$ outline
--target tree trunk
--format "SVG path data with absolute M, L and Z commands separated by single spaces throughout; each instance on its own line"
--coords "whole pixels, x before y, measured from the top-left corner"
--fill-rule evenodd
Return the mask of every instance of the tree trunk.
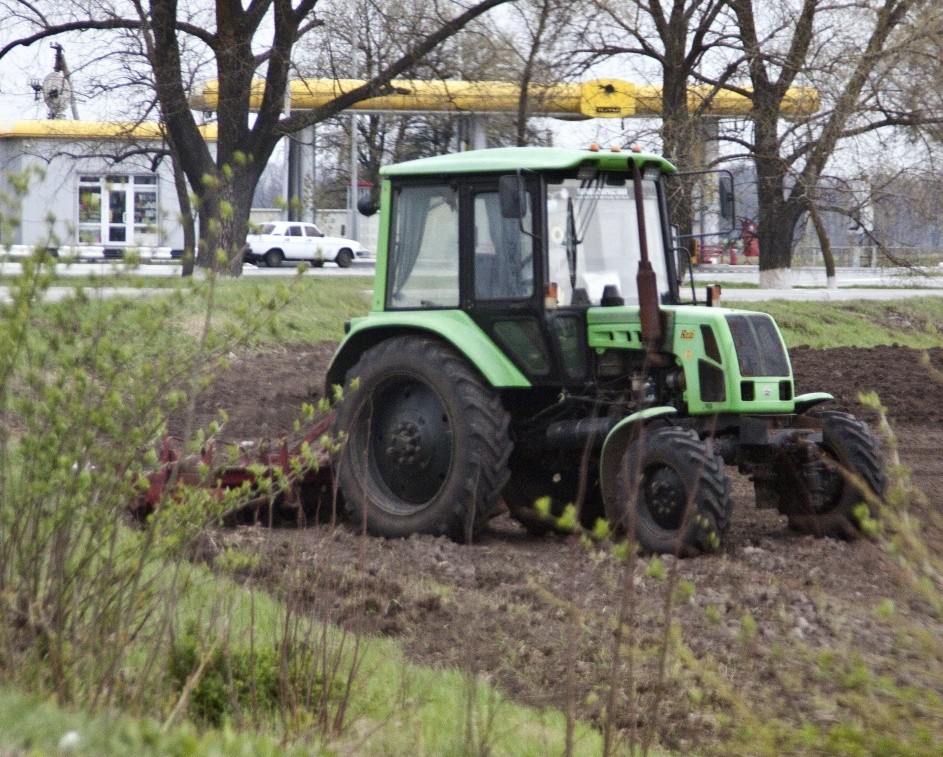
M 828 235 L 817 206 L 814 202 L 809 202 L 809 213 L 821 248 L 826 274 L 827 288 L 835 288 L 837 285 L 835 263 L 834 257 Z
M 203 187 L 197 191 L 200 209 L 199 246 L 196 258 L 196 265 L 225 275 L 240 276 L 242 272 L 243 248 L 248 228 L 251 203 L 251 194 L 258 181 L 245 166 L 242 170 L 234 171 L 231 179 L 224 179 L 218 182 L 205 182 Z
M 787 288 L 791 286 L 791 270 L 795 232 L 804 207 L 804 194 L 793 191 L 787 196 L 784 171 L 777 157 L 779 153 L 779 141 L 777 131 L 779 116 L 778 98 L 767 102 L 760 102 L 754 111 L 755 143 L 754 159 L 757 175 L 757 189 L 759 209 L 758 228 L 760 287 L 765 288 Z
M 181 273 L 182 277 L 188 277 L 193 275 L 195 264 L 197 242 L 196 237 L 196 224 L 185 175 L 176 150 L 171 148 L 171 156 L 175 189 L 180 210 L 180 217 L 183 234 L 183 252 Z
M 666 78 L 663 93 L 663 125 L 661 130 L 665 157 L 682 170 L 689 169 L 695 165 L 702 165 L 698 159 L 703 151 L 696 119 L 691 117 L 687 107 L 686 88 L 686 81 L 682 80 L 679 87 L 676 83 L 669 84 Z M 677 225 L 682 236 L 690 235 L 693 230 L 692 192 L 694 180 L 689 177 L 681 177 L 678 181 L 678 190 L 671 193 L 669 200 L 669 212 L 672 223 Z

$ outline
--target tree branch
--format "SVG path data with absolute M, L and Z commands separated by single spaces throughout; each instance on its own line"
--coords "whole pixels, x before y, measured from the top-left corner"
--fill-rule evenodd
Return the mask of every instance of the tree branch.
M 283 134 L 288 134 L 329 118 L 363 100 L 380 94 L 381 88 L 387 85 L 395 78 L 407 71 L 429 52 L 464 28 L 467 24 L 487 11 L 505 3 L 510 0 L 483 0 L 456 17 L 442 24 L 440 28 L 426 37 L 419 43 L 363 85 L 341 95 L 325 105 L 304 113 L 295 113 L 280 121 L 278 131 Z

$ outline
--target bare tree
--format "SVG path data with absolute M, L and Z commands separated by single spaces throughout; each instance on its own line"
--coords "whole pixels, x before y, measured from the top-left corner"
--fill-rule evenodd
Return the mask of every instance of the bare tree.
M 404 38 L 401 27 L 416 28 L 434 7 L 434 0 L 417 0 L 406 7 L 392 7 L 377 0 L 360 0 L 354 3 L 334 6 L 324 22 L 332 29 L 331 37 L 298 64 L 307 76 L 335 78 L 373 78 L 405 52 L 401 48 Z M 376 184 L 380 167 L 388 162 L 441 154 L 456 142 L 458 130 L 455 115 L 372 113 L 358 116 L 358 155 L 361 178 Z M 480 21 L 476 21 L 429 53 L 409 71 L 412 79 L 430 80 L 505 78 L 493 39 L 484 34 Z M 322 154 L 344 156 L 350 153 L 350 134 L 346 120 L 333 119 L 324 124 L 318 138 Z M 335 173 L 339 180 L 346 175 L 343 160 L 338 160 Z
M 540 87 L 531 87 L 535 84 L 554 84 L 571 80 L 584 72 L 590 66 L 591 56 L 579 51 L 579 42 L 591 25 L 593 17 L 590 4 L 584 0 L 523 0 L 513 6 L 514 18 L 510 24 L 511 33 L 504 35 L 506 55 L 513 65 L 513 79 L 520 82 L 520 93 L 515 120 L 516 143 L 521 146 L 532 143 L 533 136 L 528 129 L 528 120 L 541 103 Z M 497 39 L 502 39 L 499 29 L 494 28 L 493 33 Z
M 613 27 L 607 24 L 593 26 L 587 36 L 588 48 L 600 59 L 637 55 L 641 60 L 653 62 L 660 77 L 663 154 L 674 163 L 685 168 L 701 164 L 704 134 L 702 126 L 704 114 L 710 110 L 714 94 L 725 77 L 723 72 L 712 77 L 713 85 L 701 90 L 698 98 L 691 97 L 691 85 L 700 80 L 706 57 L 714 48 L 725 44 L 728 31 L 724 14 L 725 0 L 595 0 L 596 7 L 619 33 L 613 35 Z M 690 233 L 692 225 L 691 186 L 684 185 L 683 191 L 673 194 L 672 216 L 684 233 Z
M 130 0 L 134 13 L 123 15 L 124 6 L 105 0 L 31 2 L 27 0 L 2 0 L 0 8 L 17 22 L 23 33 L 0 49 L 0 60 L 12 50 L 69 33 L 90 31 L 113 32 L 117 41 L 129 32 L 142 39 L 146 63 L 152 74 L 163 123 L 198 204 L 201 217 L 198 265 L 238 274 L 254 188 L 278 141 L 285 135 L 332 117 L 360 100 L 383 93 L 390 80 L 411 69 L 417 62 L 476 18 L 508 0 L 480 0 L 463 5 L 445 0 L 439 5 L 433 5 L 417 25 L 404 30 L 403 53 L 383 67 L 363 85 L 312 111 L 283 113 L 289 78 L 293 71 L 293 55 L 299 42 L 316 30 L 328 35 L 315 11 L 320 0 L 252 0 L 246 4 L 232 0 L 217 0 L 198 22 L 190 18 L 175 0 Z M 191 42 L 214 64 L 220 100 L 216 106 L 218 133 L 215 156 L 199 131 L 197 119 L 188 102 L 184 57 Z M 251 101 L 255 79 L 262 79 L 261 100 L 253 117 Z
M 562 53 L 568 30 L 577 29 L 573 6 L 564 7 L 558 0 L 522 0 L 522 8 L 502 15 L 501 19 L 479 19 L 429 54 L 411 70 L 411 78 L 426 80 L 502 81 L 519 83 L 526 92 L 527 83 L 548 81 L 550 77 L 563 77 L 574 70 L 572 55 Z M 328 45 L 316 49 L 298 65 L 310 76 L 323 77 L 373 76 L 399 54 L 399 24 L 412 23 L 407 14 L 417 15 L 431 0 L 419 0 L 405 8 L 393 8 L 377 0 L 360 0 L 349 5 L 335 6 L 331 15 L 323 18 L 333 31 Z M 422 113 L 373 113 L 357 116 L 360 177 L 375 184 L 381 167 L 386 163 L 435 155 L 457 148 L 468 120 L 459 111 L 448 114 Z M 350 134 L 347 119 L 332 119 L 319 127 L 318 141 L 320 160 L 319 197 L 329 193 L 337 203 L 349 181 L 346 158 L 350 152 Z M 533 126 L 529 119 L 534 102 L 523 97 L 523 119 L 512 113 L 489 113 L 485 128 L 490 145 L 547 143 L 549 134 Z M 536 38 L 527 23 L 538 5 L 547 6 L 552 22 L 546 21 Z M 331 166 L 331 156 L 338 156 Z
M 816 202 L 816 190 L 838 148 L 852 139 L 925 120 L 925 114 L 906 108 L 888 85 L 905 52 L 915 39 L 914 14 L 930 5 L 926 0 L 862 0 L 839 6 L 820 0 L 798 0 L 781 8 L 778 13 L 751 0 L 728 0 L 738 22 L 740 49 L 746 66 L 748 87 L 727 86 L 752 100 L 749 129 L 735 139 L 755 161 L 759 202 L 760 286 L 781 286 L 788 282 L 796 231 L 805 212 Z M 783 117 L 794 85 L 814 83 L 821 91 L 824 107 L 819 113 L 791 118 L 785 127 Z

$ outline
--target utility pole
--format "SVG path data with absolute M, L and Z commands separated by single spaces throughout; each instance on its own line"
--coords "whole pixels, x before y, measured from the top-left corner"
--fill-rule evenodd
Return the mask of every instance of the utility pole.
M 358 120 L 356 112 L 352 109 L 350 113 L 351 123 L 351 160 L 350 183 L 350 232 L 349 237 L 358 242 L 358 211 L 357 207 L 359 188 L 358 134 L 357 130 Z M 357 50 L 355 47 L 352 52 L 352 78 L 357 80 L 358 68 Z

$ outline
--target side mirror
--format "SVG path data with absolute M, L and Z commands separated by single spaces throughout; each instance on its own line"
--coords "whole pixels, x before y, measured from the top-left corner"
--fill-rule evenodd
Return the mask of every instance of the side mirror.
M 523 219 L 527 212 L 527 199 L 525 183 L 521 175 L 506 175 L 499 177 L 499 193 L 502 216 L 507 219 Z
M 735 200 L 733 180 L 732 175 L 722 173 L 719 177 L 719 193 L 720 215 L 726 221 L 732 224 L 735 218 Z
M 371 194 L 360 198 L 357 203 L 357 209 L 360 214 L 368 217 L 374 215 L 378 209 L 378 203 L 376 198 Z
M 706 219 L 706 226 L 702 220 L 700 232 L 696 234 L 690 233 L 682 234 L 683 238 L 727 236 L 734 230 L 736 215 L 736 198 L 733 173 L 726 169 L 708 169 L 710 170 L 681 172 L 669 175 L 668 179 L 687 180 L 686 185 L 678 186 L 675 191 L 686 193 L 693 189 L 691 203 L 698 203 L 692 207 L 694 218 Z

